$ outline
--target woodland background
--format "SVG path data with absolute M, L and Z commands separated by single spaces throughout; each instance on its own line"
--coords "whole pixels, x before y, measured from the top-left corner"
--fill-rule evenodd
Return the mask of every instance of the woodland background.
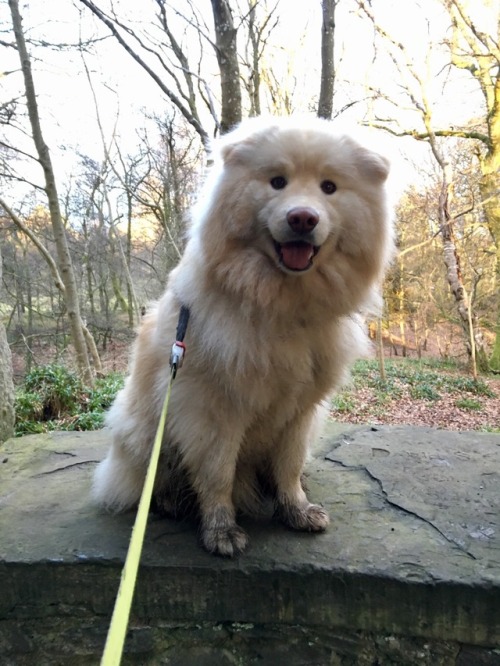
M 0 95 L 0 237 L 2 260 L 0 303 L 0 442 L 14 431 L 14 386 L 34 369 L 55 361 L 75 369 L 84 386 L 91 387 L 99 376 L 126 368 L 128 344 L 148 302 L 159 296 L 184 247 L 185 216 L 204 170 L 211 138 L 228 130 L 244 117 L 264 113 L 310 113 L 371 128 L 371 134 L 394 158 L 393 183 L 399 254 L 385 285 L 385 309 L 382 319 L 369 325 L 385 356 L 439 357 L 460 362 L 477 383 L 481 374 L 500 372 L 500 9 L 496 0 L 319 0 L 309 3 L 287 0 L 145 0 L 62 0 L 41 4 L 1 0 L 0 11 L 1 90 Z

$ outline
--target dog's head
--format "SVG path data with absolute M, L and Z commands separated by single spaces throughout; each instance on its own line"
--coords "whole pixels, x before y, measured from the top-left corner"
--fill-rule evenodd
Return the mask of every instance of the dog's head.
M 299 120 L 289 119 L 250 119 L 220 140 L 215 156 L 215 172 L 205 195 L 203 233 L 206 239 L 215 233 L 219 244 L 225 242 L 242 251 L 255 264 L 260 256 L 261 267 L 286 275 L 302 275 L 327 270 L 333 266 L 342 272 L 342 264 L 349 263 L 348 271 L 363 271 L 369 283 L 380 274 L 386 263 L 392 248 L 391 236 L 385 201 L 384 184 L 389 168 L 387 159 L 363 147 L 348 136 L 334 132 L 332 123 L 318 119 Z M 209 253 L 215 252 L 214 243 L 208 242 Z M 338 275 L 341 281 L 350 279 L 345 275 Z

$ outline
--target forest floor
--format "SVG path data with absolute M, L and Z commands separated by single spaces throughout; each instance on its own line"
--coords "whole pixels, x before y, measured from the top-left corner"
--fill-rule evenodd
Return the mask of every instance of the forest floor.
M 471 430 L 500 431 L 500 377 L 492 375 L 482 376 L 476 382 L 459 361 L 443 360 L 436 345 L 430 344 L 422 358 L 418 359 L 414 350 L 408 352 L 413 357 L 391 356 L 393 348 L 386 340 L 385 351 L 387 355 L 385 362 L 387 377 L 386 383 L 381 381 L 377 360 L 357 361 L 352 372 L 352 380 L 349 385 L 334 397 L 331 415 L 335 420 L 348 423 L 369 423 L 376 424 L 429 426 L 453 430 Z M 126 372 L 130 349 L 129 343 L 122 341 L 115 341 L 110 344 L 102 359 L 105 371 Z M 452 344 L 449 349 L 453 354 L 455 350 Z
M 349 423 L 400 424 L 435 427 L 452 430 L 478 430 L 500 432 L 500 379 L 493 376 L 481 377 L 476 381 L 464 371 L 434 359 L 417 360 L 400 358 L 387 360 L 385 364 L 387 376 L 385 382 L 381 380 L 378 364 L 374 361 L 359 361 L 353 370 L 351 383 L 334 397 L 331 415 L 337 421 Z
M 439 349 L 430 349 L 423 359 L 392 356 L 385 358 L 386 380 L 382 382 L 377 360 L 359 361 L 353 368 L 351 383 L 336 395 L 332 402 L 331 416 L 335 420 L 348 423 L 399 424 L 426 426 L 455 430 L 479 430 L 500 432 L 500 377 L 492 375 L 481 376 L 477 382 L 456 362 L 446 361 L 439 357 Z M 101 356 L 105 375 L 111 372 L 126 373 L 129 359 L 132 334 L 110 342 Z M 37 354 L 36 365 L 54 362 L 70 366 L 71 354 L 69 349 L 61 355 L 55 356 L 53 348 L 46 347 Z M 18 384 L 22 383 L 26 368 L 23 355 L 13 350 L 14 375 Z M 391 347 L 386 345 L 386 354 L 392 353 Z

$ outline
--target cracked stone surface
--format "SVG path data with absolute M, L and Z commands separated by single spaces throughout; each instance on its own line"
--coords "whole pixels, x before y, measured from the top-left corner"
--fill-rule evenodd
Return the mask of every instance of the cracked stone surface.
M 196 526 L 150 517 L 134 606 L 135 618 L 160 618 L 165 622 L 188 618 L 193 622 L 293 623 L 413 636 L 494 647 L 500 644 L 500 434 L 460 433 L 414 427 L 356 426 L 330 423 L 308 467 L 306 480 L 310 499 L 325 505 L 333 522 L 324 535 L 297 534 L 272 521 L 242 520 L 251 540 L 250 550 L 236 561 L 209 556 L 198 547 Z M 90 477 L 96 462 L 103 457 L 110 438 L 107 431 L 92 433 L 57 433 L 8 441 L 0 450 L 0 618 L 43 617 L 56 614 L 87 613 L 109 617 L 133 522 L 133 513 L 117 516 L 102 513 L 89 502 Z
M 380 493 L 387 505 L 421 521 L 435 530 L 437 536 L 446 539 L 452 547 L 474 560 L 481 560 L 485 575 L 498 573 L 500 557 L 499 523 L 500 461 L 500 438 L 477 433 L 444 432 L 427 428 L 391 427 L 377 426 L 369 429 L 362 429 L 337 441 L 333 450 L 326 454 L 326 458 L 348 470 L 365 473 L 374 483 L 376 492 Z

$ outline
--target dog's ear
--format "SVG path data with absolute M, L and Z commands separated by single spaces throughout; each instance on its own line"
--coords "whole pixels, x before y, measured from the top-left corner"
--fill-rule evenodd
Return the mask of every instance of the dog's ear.
M 254 159 L 255 153 L 255 147 L 265 138 L 266 144 L 270 143 L 279 132 L 279 126 L 271 119 L 264 117 L 248 118 L 237 127 L 222 137 L 218 141 L 218 151 L 224 164 L 237 165 L 237 164 L 244 165 L 250 160 Z
M 230 135 L 227 142 L 223 142 L 220 146 L 220 154 L 224 163 L 232 165 L 240 164 L 245 164 L 252 154 L 257 139 L 252 135 L 243 137 L 233 136 Z
M 363 147 L 358 147 L 356 156 L 357 160 L 357 165 L 362 175 L 374 182 L 381 182 L 385 181 L 389 173 L 390 163 L 386 157 Z
M 222 145 L 220 150 L 220 154 L 224 163 L 226 164 L 230 163 L 234 163 L 236 161 L 240 161 L 238 158 L 245 152 L 241 144 L 245 142 L 236 141 L 236 142 L 227 143 Z

